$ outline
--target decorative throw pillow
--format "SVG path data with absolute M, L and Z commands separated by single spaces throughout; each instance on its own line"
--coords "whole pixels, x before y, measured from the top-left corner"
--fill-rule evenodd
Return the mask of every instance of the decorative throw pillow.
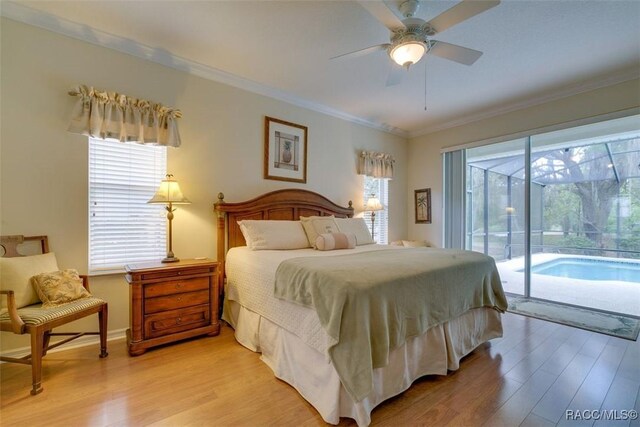
M 345 249 L 352 249 L 356 247 L 356 236 L 351 233 L 323 233 L 318 236 L 315 242 L 315 246 L 317 250 L 326 251 L 330 250 Z
M 309 244 L 315 248 L 315 243 L 317 238 L 320 234 L 331 233 L 336 233 L 340 232 L 334 216 L 312 216 L 310 217 L 300 217 L 300 220 L 304 228 Z
M 364 218 L 336 218 L 335 220 L 341 233 L 351 233 L 355 235 L 356 239 L 356 243 L 358 246 L 362 245 L 371 244 L 375 243 L 367 226 L 365 222 Z
M 56 306 L 83 298 L 92 296 L 83 286 L 77 270 L 71 269 L 65 269 L 65 270 L 39 274 L 31 278 L 33 286 L 41 300 L 44 308 Z
M 30 283 L 30 278 L 35 275 L 45 272 L 58 271 L 58 266 L 54 252 L 38 255 L 8 258 L 0 258 L 0 289 L 5 290 L 13 290 L 17 308 L 21 308 L 30 305 L 38 303 L 40 301 L 37 294 Z M 3 309 L 7 307 L 7 298 L 3 297 L 1 299 Z
M 404 247 L 410 247 L 414 248 L 421 247 L 427 247 L 430 245 L 425 241 L 416 241 L 402 240 L 402 243 Z
M 307 248 L 310 246 L 303 228 L 300 221 L 276 220 L 244 220 L 239 222 L 240 227 L 248 247 L 253 250 L 286 250 Z

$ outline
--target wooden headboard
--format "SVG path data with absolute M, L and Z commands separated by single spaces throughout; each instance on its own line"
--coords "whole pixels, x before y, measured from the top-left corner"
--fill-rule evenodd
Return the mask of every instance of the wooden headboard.
M 352 217 L 354 212 L 351 200 L 346 207 L 339 206 L 323 196 L 311 191 L 299 189 L 285 189 L 267 193 L 245 202 L 233 203 L 226 203 L 222 193 L 218 194 L 218 202 L 213 206 L 217 216 L 217 257 L 221 265 L 221 269 L 224 274 L 224 263 L 227 250 L 239 246 L 245 246 L 246 244 L 237 221 L 246 220 L 297 220 L 302 216 L 322 216 L 333 215 L 337 217 Z M 225 275 L 221 274 L 221 278 Z

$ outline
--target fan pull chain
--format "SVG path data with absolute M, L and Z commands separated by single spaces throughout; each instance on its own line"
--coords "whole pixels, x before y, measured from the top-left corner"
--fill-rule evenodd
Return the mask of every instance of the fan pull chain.
M 427 111 L 427 69 L 426 58 L 424 58 L 424 111 Z

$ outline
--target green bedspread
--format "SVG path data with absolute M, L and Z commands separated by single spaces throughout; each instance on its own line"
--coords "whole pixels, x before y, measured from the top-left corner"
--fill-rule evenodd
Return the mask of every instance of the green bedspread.
M 329 356 L 346 390 L 357 403 L 369 394 L 373 386 L 373 369 L 387 365 L 390 351 L 402 345 L 407 338 L 421 334 L 431 327 L 450 320 L 473 308 L 492 307 L 502 312 L 508 307 L 496 266 L 492 258 L 476 252 L 457 250 L 425 248 L 381 250 L 344 255 L 296 258 L 283 261 L 277 269 L 275 281 L 275 297 L 316 309 L 322 326 L 338 343 L 329 349 Z

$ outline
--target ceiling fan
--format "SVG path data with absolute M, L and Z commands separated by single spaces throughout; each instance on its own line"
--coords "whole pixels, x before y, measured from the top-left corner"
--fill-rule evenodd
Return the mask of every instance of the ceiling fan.
M 399 5 L 399 10 L 405 18 L 401 20 L 383 1 L 359 0 L 357 2 L 390 30 L 390 42 L 377 45 L 333 57 L 335 59 L 360 56 L 379 51 L 386 50 L 392 61 L 406 69 L 421 60 L 424 55 L 428 53 L 466 65 L 471 65 L 478 60 L 483 52 L 452 44 L 429 38 L 455 25 L 498 5 L 500 0 L 479 1 L 475 0 L 464 0 L 428 22 L 414 16 L 420 7 L 420 2 L 416 0 L 405 0 Z M 387 87 L 399 83 L 403 75 L 398 73 L 400 67 L 393 67 L 387 81 Z

